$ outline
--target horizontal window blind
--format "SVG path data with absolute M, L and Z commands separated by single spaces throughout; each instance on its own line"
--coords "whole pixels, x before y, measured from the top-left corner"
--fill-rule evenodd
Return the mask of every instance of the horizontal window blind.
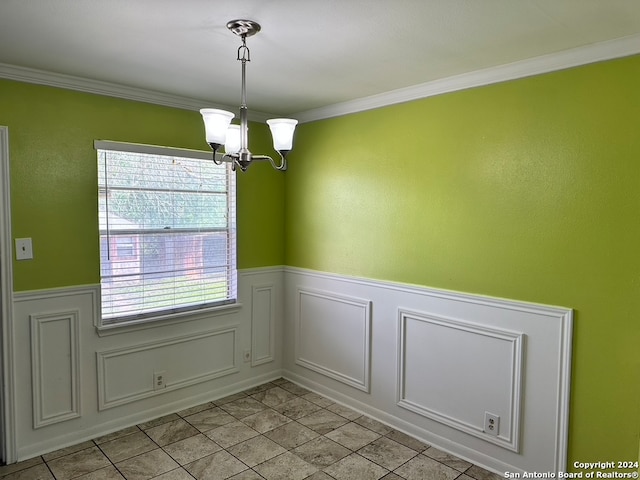
M 216 165 L 211 159 L 211 153 L 125 143 L 96 141 L 98 169 L 102 323 L 106 325 L 130 322 L 152 317 L 235 302 L 237 297 L 236 272 L 235 210 L 235 177 L 228 164 Z

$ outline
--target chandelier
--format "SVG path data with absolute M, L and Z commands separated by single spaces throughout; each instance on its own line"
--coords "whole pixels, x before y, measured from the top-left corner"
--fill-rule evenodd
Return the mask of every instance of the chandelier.
M 298 121 L 293 119 L 281 118 L 267 120 L 273 140 L 274 149 L 279 153 L 280 159 L 278 164 L 268 155 L 253 155 L 248 148 L 248 126 L 246 96 L 246 64 L 250 59 L 250 52 L 246 44 L 246 38 L 254 35 L 260 31 L 261 27 L 256 21 L 238 19 L 227 22 L 227 28 L 241 38 L 242 42 L 237 51 L 237 58 L 242 64 L 241 98 L 240 113 L 240 125 L 231 125 L 234 114 L 224 110 L 206 108 L 199 110 L 204 119 L 206 139 L 213 151 L 213 161 L 220 166 L 224 162 L 231 162 L 233 171 L 238 167 L 245 172 L 251 163 L 258 160 L 269 160 L 275 169 L 283 171 L 287 169 L 286 156 L 292 148 L 294 130 Z M 225 153 L 217 160 L 216 154 L 223 144 Z

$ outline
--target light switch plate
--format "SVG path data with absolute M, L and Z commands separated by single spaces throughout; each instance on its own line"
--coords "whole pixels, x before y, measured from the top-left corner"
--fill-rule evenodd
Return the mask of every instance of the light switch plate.
M 24 260 L 33 259 L 33 255 L 32 240 L 31 238 L 16 238 L 15 240 L 16 260 Z

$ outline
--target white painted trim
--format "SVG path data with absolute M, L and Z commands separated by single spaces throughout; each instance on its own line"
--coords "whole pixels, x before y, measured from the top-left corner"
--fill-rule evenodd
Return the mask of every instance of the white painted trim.
M 286 266 L 280 265 L 275 266 L 255 267 L 240 269 L 238 269 L 237 272 L 239 276 L 249 276 L 259 274 L 283 274 Z
M 197 111 L 202 108 L 216 108 L 234 112 L 238 111 L 239 106 L 231 106 L 213 103 L 209 100 L 186 97 L 96 80 L 8 64 L 0 63 L 0 78 L 35 84 L 60 88 L 142 102 L 182 109 Z M 249 110 L 249 121 L 264 122 L 269 118 L 276 116 L 268 113 Z
M 274 284 L 260 284 L 252 286 L 252 294 L 251 333 L 251 344 L 252 348 L 251 365 L 253 367 L 274 361 L 275 357 L 275 337 L 276 333 L 275 324 L 275 307 L 276 303 L 275 292 L 275 288 Z M 268 354 L 260 358 L 256 358 L 256 354 L 258 343 L 258 339 L 256 333 L 257 327 L 256 323 L 257 315 L 256 316 L 257 293 L 265 291 L 269 291 L 269 302 L 268 319 L 269 325 L 268 329 L 269 333 L 269 337 L 268 341 L 269 349 Z
M 232 326 L 168 339 L 164 339 L 134 346 L 96 352 L 98 384 L 98 407 L 100 411 L 158 395 L 171 391 L 211 380 L 234 373 L 239 371 L 237 360 L 238 345 L 238 326 Z M 233 348 L 231 366 L 214 370 L 207 373 L 168 384 L 161 390 L 148 390 L 117 398 L 109 398 L 108 390 L 106 382 L 107 378 L 107 360 L 111 358 L 128 355 L 134 353 L 163 347 L 180 343 L 184 343 L 203 338 L 226 334 L 230 332 L 233 336 Z
M 317 372 L 357 389 L 369 393 L 370 389 L 371 363 L 371 325 L 372 321 L 371 312 L 372 303 L 371 300 L 348 296 L 341 295 L 307 288 L 298 288 L 296 297 L 297 305 L 297 314 L 295 324 L 295 343 L 294 347 L 295 357 L 295 363 L 301 366 Z M 362 378 L 354 378 L 304 358 L 300 355 L 300 323 L 302 315 L 301 308 L 301 299 L 303 295 L 313 296 L 337 303 L 342 303 L 362 308 L 364 315 L 364 334 L 362 339 L 363 345 L 363 356 L 362 361 L 363 371 Z
M 0 424 L 2 432 L 2 449 L 0 455 L 6 464 L 17 462 L 15 391 L 14 344 L 13 311 L 13 276 L 11 238 L 12 240 L 11 221 L 9 140 L 9 131 L 7 126 L 0 126 L 0 177 L 2 195 L 0 201 L 0 304 L 2 319 L 1 323 L 2 349 L 2 397 L 0 401 L 2 418 Z
M 502 329 L 492 328 L 441 316 L 400 308 L 398 312 L 397 404 L 401 407 L 464 432 L 518 453 L 519 449 L 523 350 L 523 334 Z M 497 436 L 487 435 L 482 429 L 446 414 L 408 400 L 405 396 L 406 381 L 405 377 L 406 339 L 406 322 L 409 318 L 414 320 L 450 328 L 509 342 L 511 346 L 511 389 L 509 397 L 510 428 L 506 435 L 502 432 Z
M 234 383 L 205 393 L 181 399 L 168 403 L 163 403 L 153 408 L 141 410 L 129 415 L 119 416 L 113 420 L 97 425 L 89 425 L 81 429 L 74 429 L 63 435 L 45 439 L 39 442 L 20 447 L 19 458 L 26 459 L 94 439 L 134 425 L 140 424 L 160 417 L 169 414 L 232 395 L 282 377 L 282 372 L 277 370 Z
M 38 301 L 46 299 L 88 294 L 91 296 L 93 324 L 97 333 L 101 337 L 128 333 L 136 331 L 200 320 L 214 316 L 228 315 L 236 313 L 243 308 L 241 303 L 235 303 L 203 309 L 182 312 L 160 317 L 149 318 L 135 323 L 130 322 L 124 325 L 117 324 L 104 326 L 100 326 L 100 284 L 94 284 L 70 287 L 58 287 L 46 289 L 20 292 L 14 292 L 14 302 L 23 302 Z
M 296 113 L 290 115 L 303 123 L 350 114 L 442 94 L 551 72 L 602 61 L 633 55 L 640 53 L 640 33 L 625 37 L 579 47 L 498 66 L 491 67 L 362 98 Z M 203 100 L 151 91 L 127 86 L 13 65 L 0 63 L 0 78 L 85 92 L 189 110 L 198 110 L 204 106 L 236 112 L 237 107 L 216 104 Z M 249 110 L 249 120 L 263 122 L 275 115 L 267 113 Z
M 451 92 L 487 85 L 518 79 L 612 59 L 633 55 L 640 53 L 640 34 L 639 34 L 576 48 L 470 72 L 362 98 L 296 113 L 291 116 L 303 123 L 345 115 L 411 101 Z
M 556 463 L 558 471 L 568 471 L 569 429 L 569 417 L 571 374 L 572 339 L 573 325 L 573 311 L 569 310 L 559 317 L 561 324 L 561 337 L 560 341 L 561 363 L 559 370 L 558 389 L 559 394 L 558 405 L 559 417 L 557 421 L 556 450 L 557 454 Z
M 141 320 L 128 322 L 124 324 L 120 324 L 100 325 L 100 307 L 96 316 L 94 325 L 97 333 L 100 337 L 128 333 L 141 330 L 156 328 L 163 326 L 195 321 L 216 316 L 228 315 L 236 313 L 242 309 L 242 303 L 232 303 L 218 306 L 185 311 L 145 318 Z
M 345 282 L 370 287 L 389 289 L 406 293 L 431 296 L 451 300 L 493 307 L 497 306 L 501 308 L 530 313 L 549 315 L 560 317 L 573 311 L 564 307 L 547 305 L 488 296 L 465 293 L 450 290 L 440 289 L 398 282 L 379 280 L 325 272 L 297 267 L 285 267 L 285 273 L 297 274 L 335 281 Z
M 30 315 L 31 329 L 32 394 L 33 398 L 33 429 L 81 417 L 81 398 L 79 326 L 80 311 L 76 310 L 72 311 Z M 69 376 L 71 384 L 70 397 L 70 410 L 53 415 L 45 416 L 44 412 L 45 408 L 44 399 L 43 374 L 42 370 L 43 362 L 42 350 L 43 342 L 47 340 L 41 333 L 41 327 L 45 322 L 68 321 L 69 325 L 69 342 L 70 346 L 69 357 Z
M 96 300 L 99 296 L 100 284 L 92 284 L 88 285 L 83 285 L 67 287 L 58 287 L 36 290 L 14 292 L 14 302 L 27 302 L 43 300 L 54 298 L 90 294 L 93 298 L 94 308 L 97 308 L 98 301 Z

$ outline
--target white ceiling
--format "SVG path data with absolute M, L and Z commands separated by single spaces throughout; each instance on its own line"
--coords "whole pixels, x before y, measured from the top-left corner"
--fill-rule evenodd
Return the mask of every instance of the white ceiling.
M 627 51 L 640 52 L 640 0 L 0 0 L 0 64 L 58 73 L 202 101 L 202 106 L 217 105 L 238 106 L 240 98 L 240 63 L 235 59 L 240 40 L 225 28 L 228 20 L 245 18 L 261 23 L 262 32 L 246 40 L 252 54 L 247 69 L 248 109 L 285 116 L 313 110 L 533 58 L 625 38 Z

